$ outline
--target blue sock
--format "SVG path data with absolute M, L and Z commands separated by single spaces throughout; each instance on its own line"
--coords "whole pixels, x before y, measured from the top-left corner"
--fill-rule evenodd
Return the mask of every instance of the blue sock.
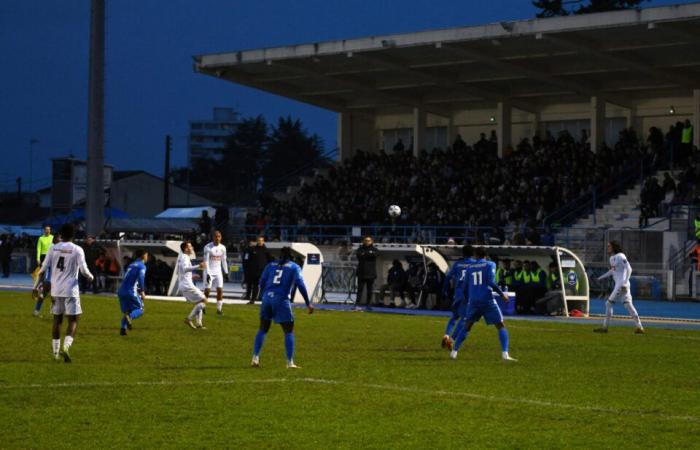
M 459 319 L 459 318 L 460 317 L 453 313 L 448 322 L 445 331 L 444 335 L 450 335 L 453 330 L 453 328 Z
M 42 307 L 44 299 L 39 299 L 36 301 L 35 310 L 36 311 L 40 311 Z
M 127 328 L 127 322 L 125 317 L 122 317 L 121 324 L 121 328 L 122 330 L 126 330 Z
M 285 346 L 287 359 L 288 361 L 292 361 L 293 359 L 295 347 L 295 340 L 294 333 L 292 332 L 290 333 L 286 333 L 285 336 Z
M 256 356 L 259 356 L 262 347 L 267 333 L 261 330 L 260 329 L 256 335 L 254 343 L 254 350 L 253 354 Z
M 461 319 L 457 326 L 458 330 L 455 338 L 455 342 L 453 346 L 453 351 L 458 351 L 463 343 L 467 338 L 469 333 L 466 327 L 466 322 Z
M 141 308 L 133 310 L 129 313 L 129 317 L 133 320 L 134 320 L 142 316 L 144 312 L 145 311 Z
M 508 352 L 509 340 L 509 335 L 505 327 L 498 329 L 499 338 L 501 346 L 502 351 L 504 352 Z

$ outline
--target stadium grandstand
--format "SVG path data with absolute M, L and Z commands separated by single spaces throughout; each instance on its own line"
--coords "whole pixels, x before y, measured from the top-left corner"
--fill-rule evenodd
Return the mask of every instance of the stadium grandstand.
M 405 241 L 440 243 L 450 238 L 475 242 L 564 245 L 580 251 L 588 262 L 606 264 L 605 244 L 615 228 L 635 242 L 646 242 L 637 259 L 660 271 L 680 263 L 689 249 L 697 181 L 697 152 L 700 122 L 700 35 L 697 31 L 700 4 L 690 4 L 552 18 L 512 21 L 474 26 L 195 56 L 195 71 L 337 112 L 337 163 L 264 200 L 259 214 L 248 218 L 248 234 L 265 233 L 283 239 L 307 239 L 326 244 L 371 233 L 386 242 Z M 664 170 L 685 189 L 674 202 L 653 186 Z M 389 225 L 385 207 L 395 202 L 403 208 L 402 216 Z

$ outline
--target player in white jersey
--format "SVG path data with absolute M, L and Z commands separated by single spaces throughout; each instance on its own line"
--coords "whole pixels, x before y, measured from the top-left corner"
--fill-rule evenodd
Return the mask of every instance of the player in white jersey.
M 52 336 L 53 357 L 58 360 L 61 354 L 66 363 L 71 363 L 70 350 L 76 333 L 79 316 L 82 312 L 79 293 L 79 274 L 81 273 L 92 282 L 94 278 L 87 266 L 83 249 L 72 242 L 74 234 L 74 228 L 72 224 L 66 224 L 60 229 L 61 242 L 53 245 L 45 258 L 34 286 L 34 292 L 38 293 L 40 279 L 42 274 L 50 269 L 51 273 L 51 290 L 52 304 L 51 311 L 54 316 Z M 60 327 L 62 323 L 64 313 L 68 319 L 68 323 L 62 349 L 60 343 Z
M 217 303 L 217 314 L 222 316 L 223 296 L 223 290 L 224 274 L 228 277 L 228 266 L 226 248 L 221 242 L 223 236 L 219 231 L 215 231 L 213 241 L 205 246 L 203 256 L 204 262 L 206 265 L 206 280 L 204 294 L 208 300 L 212 287 L 216 287 Z
M 608 244 L 608 251 L 610 255 L 610 270 L 597 279 L 600 280 L 612 276 L 615 284 L 612 292 L 606 302 L 606 315 L 602 327 L 594 330 L 596 332 L 603 333 L 607 333 L 609 322 L 613 314 L 613 306 L 616 301 L 620 301 L 629 313 L 635 323 L 636 327 L 635 333 L 639 334 L 643 334 L 644 330 L 638 314 L 632 302 L 632 297 L 630 291 L 630 279 L 632 272 L 632 268 L 621 248 L 620 244 L 611 240 Z
M 194 329 L 204 329 L 202 320 L 203 312 L 205 308 L 207 299 L 203 293 L 194 284 L 192 278 L 192 272 L 201 269 L 206 269 L 205 262 L 193 267 L 191 261 L 191 257 L 193 250 L 191 243 L 186 241 L 181 244 L 182 253 L 179 256 L 177 262 L 177 270 L 179 289 L 181 293 L 189 303 L 194 303 L 194 307 L 189 315 L 185 320 L 185 324 Z

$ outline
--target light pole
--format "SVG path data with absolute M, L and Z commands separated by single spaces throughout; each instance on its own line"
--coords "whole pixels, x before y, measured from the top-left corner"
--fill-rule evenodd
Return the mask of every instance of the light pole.
M 31 138 L 29 142 L 29 159 L 30 157 L 29 166 L 29 171 L 28 190 L 31 194 L 33 187 L 33 149 L 34 145 L 40 143 L 39 139 Z

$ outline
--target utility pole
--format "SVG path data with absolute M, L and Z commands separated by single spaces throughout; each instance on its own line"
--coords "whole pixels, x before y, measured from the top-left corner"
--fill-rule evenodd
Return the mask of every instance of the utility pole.
M 164 187 L 163 208 L 164 210 L 168 209 L 169 205 L 169 189 L 170 167 L 170 159 L 172 147 L 172 139 L 168 134 L 165 139 L 165 156 L 164 179 Z
M 29 192 L 32 192 L 33 186 L 33 148 L 35 144 L 39 143 L 39 140 L 35 139 L 36 138 L 31 138 L 29 142 L 29 179 L 28 188 Z
M 105 0 L 91 0 L 90 48 L 88 102 L 87 180 L 86 217 L 86 230 L 88 234 L 99 236 L 103 230 L 104 220 L 104 85 L 105 47 Z

